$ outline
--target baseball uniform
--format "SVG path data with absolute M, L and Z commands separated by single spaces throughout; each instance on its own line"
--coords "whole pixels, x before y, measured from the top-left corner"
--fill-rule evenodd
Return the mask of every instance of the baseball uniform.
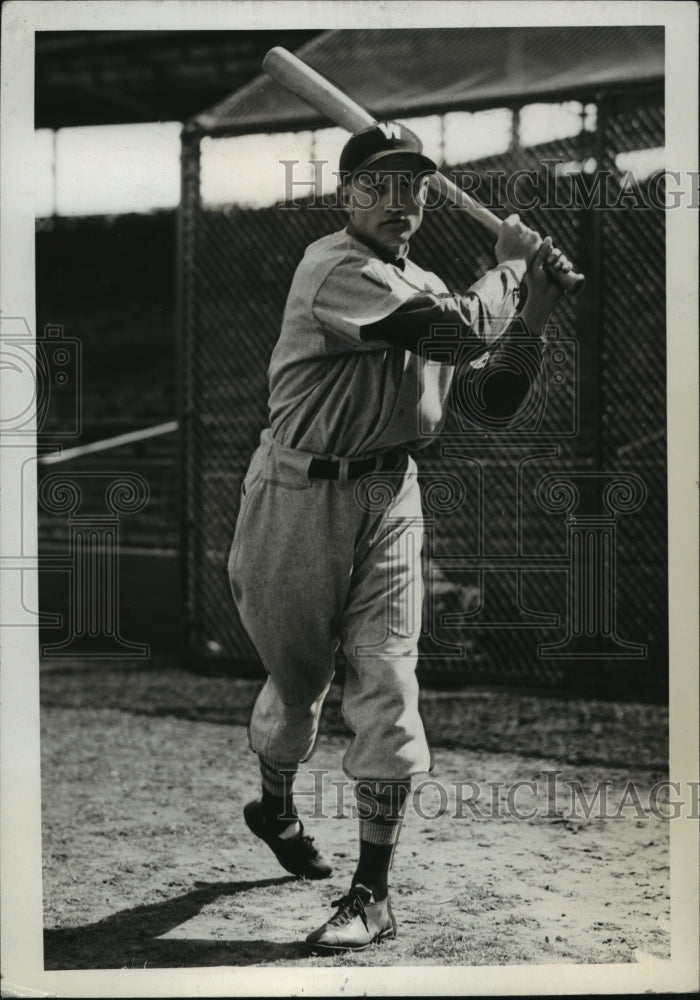
M 451 294 L 440 279 L 403 256 L 395 258 L 367 245 L 348 228 L 312 243 L 298 267 L 289 290 L 280 336 L 269 363 L 270 427 L 263 432 L 243 483 L 241 505 L 228 565 L 232 591 L 241 619 L 269 675 L 253 709 L 249 730 L 250 748 L 276 761 L 303 761 L 312 753 L 321 709 L 333 677 L 335 652 L 342 647 L 347 663 L 342 712 L 354 736 L 343 763 L 348 776 L 402 779 L 431 768 L 431 757 L 418 710 L 417 649 L 421 625 L 421 500 L 413 452 L 431 441 L 444 423 L 455 363 L 432 360 L 424 349 L 436 327 L 457 328 L 475 367 L 494 364 L 517 308 L 517 292 L 525 269 L 522 260 L 498 264 L 463 295 Z M 371 485 L 373 477 L 389 484 L 388 504 L 362 503 L 359 484 Z M 514 387 L 517 396 L 529 391 L 526 385 Z

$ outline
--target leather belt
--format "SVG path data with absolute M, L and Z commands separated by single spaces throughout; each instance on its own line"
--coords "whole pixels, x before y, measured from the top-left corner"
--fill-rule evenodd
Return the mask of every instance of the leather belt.
M 384 471 L 395 471 L 407 465 L 408 454 L 405 450 L 393 449 L 367 459 L 360 458 L 347 460 L 347 480 L 356 480 L 368 473 Z M 339 480 L 341 464 L 340 460 L 313 458 L 310 463 L 308 471 L 309 478 L 314 479 Z

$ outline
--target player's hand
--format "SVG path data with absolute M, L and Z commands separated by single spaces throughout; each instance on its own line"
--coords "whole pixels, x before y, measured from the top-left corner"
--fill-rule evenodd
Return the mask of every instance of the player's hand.
M 573 265 L 561 250 L 553 246 L 552 238 L 547 236 L 542 242 L 529 267 L 524 279 L 528 289 L 528 294 L 537 295 L 552 295 L 555 291 L 557 299 L 564 292 L 556 279 L 558 275 L 573 270 Z
M 525 261 L 528 268 L 534 259 L 536 253 L 542 242 L 540 234 L 521 223 L 517 214 L 512 214 L 504 220 L 500 228 L 495 249 L 496 260 L 500 263 L 509 260 L 521 259 Z
M 524 279 L 527 291 L 526 303 L 532 303 L 531 307 L 548 316 L 563 293 L 562 287 L 556 280 L 558 275 L 572 270 L 573 266 L 567 257 L 557 248 L 553 246 L 552 239 L 548 235 L 542 242 L 533 259 Z
M 569 272 L 573 270 L 573 263 L 565 256 L 561 250 L 553 246 L 551 252 L 544 263 L 544 267 L 547 273 L 556 281 L 557 276 Z

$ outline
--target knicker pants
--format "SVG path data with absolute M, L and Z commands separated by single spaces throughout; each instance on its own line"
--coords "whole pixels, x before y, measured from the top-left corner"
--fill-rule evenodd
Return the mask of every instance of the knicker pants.
M 310 479 L 307 471 L 313 455 L 279 446 L 266 430 L 248 468 L 228 568 L 233 595 L 243 624 L 269 676 L 255 703 L 249 727 L 251 749 L 279 762 L 304 761 L 313 751 L 323 702 L 333 678 L 335 651 L 341 645 L 347 662 L 342 712 L 354 736 L 343 763 L 349 777 L 402 779 L 431 768 L 432 762 L 418 708 L 418 687 L 415 674 L 422 607 L 421 551 L 423 532 L 420 492 L 415 463 L 408 457 L 405 472 L 372 474 L 357 481 Z

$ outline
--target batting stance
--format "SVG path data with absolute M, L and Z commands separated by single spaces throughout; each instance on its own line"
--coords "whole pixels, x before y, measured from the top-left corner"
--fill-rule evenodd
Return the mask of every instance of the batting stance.
M 516 411 L 532 387 L 505 358 L 517 330 L 527 329 L 528 346 L 540 357 L 542 329 L 561 292 L 550 275 L 572 269 L 568 259 L 511 215 L 501 229 L 495 249 L 497 264 L 464 294 L 451 293 L 437 276 L 418 267 L 408 256 L 408 242 L 421 224 L 430 174 L 437 169 L 412 131 L 394 122 L 381 122 L 352 135 L 341 152 L 340 167 L 349 222 L 346 228 L 310 244 L 294 276 L 269 370 L 270 427 L 263 431 L 243 483 L 241 505 L 228 566 L 234 601 L 268 675 L 253 710 L 248 735 L 261 769 L 262 797 L 243 809 L 250 830 L 268 844 L 286 870 L 304 878 L 326 878 L 332 871 L 302 827 L 293 803 L 293 776 L 314 749 L 321 709 L 333 677 L 335 652 L 341 647 L 347 663 L 342 712 L 354 737 L 342 764 L 355 782 L 360 837 L 359 862 L 348 893 L 334 904 L 335 913 L 306 939 L 317 950 L 360 949 L 397 931 L 388 896 L 388 876 L 413 775 L 431 769 L 432 760 L 418 709 L 416 670 L 422 596 L 420 557 L 413 542 L 422 513 L 414 450 L 430 442 L 443 425 L 455 362 L 431 360 L 421 348 L 437 325 L 458 330 L 476 373 L 491 365 L 494 409 Z M 361 502 L 357 482 L 383 474 L 393 485 L 389 503 L 381 511 Z M 518 301 L 521 282 L 527 291 L 524 305 Z

